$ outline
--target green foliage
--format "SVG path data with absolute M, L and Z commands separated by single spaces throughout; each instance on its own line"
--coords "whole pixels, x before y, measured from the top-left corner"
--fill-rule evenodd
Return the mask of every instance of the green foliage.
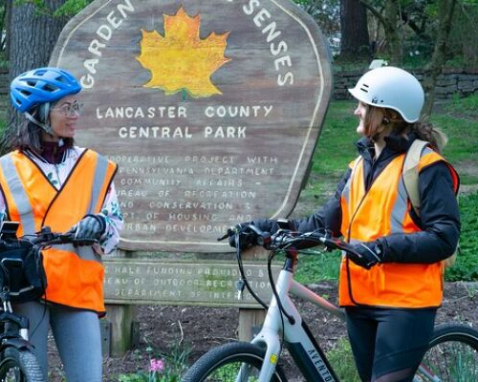
M 453 115 L 460 114 L 467 117 L 474 118 L 478 118 L 478 93 L 464 98 L 457 93 L 455 93 L 451 99 L 451 103 L 447 104 L 446 108 L 445 108 L 447 112 L 453 114 Z
M 446 66 L 464 68 L 476 68 L 478 64 L 478 39 L 469 37 L 478 35 L 478 25 L 476 21 L 478 17 L 478 3 L 475 1 L 469 1 L 463 0 L 457 3 L 454 17 L 453 24 L 448 42 L 449 53 L 447 59 Z
M 145 368 L 147 370 L 140 370 L 135 373 L 125 374 L 120 374 L 118 377 L 118 382 L 179 382 L 181 379 L 181 375 L 186 371 L 188 363 L 187 361 L 190 351 L 188 348 L 180 344 L 175 344 L 171 350 L 166 354 L 154 349 L 151 345 L 146 348 L 147 357 L 145 357 L 141 354 L 137 354 L 139 359 L 144 359 L 149 361 Z
M 75 15 L 85 8 L 89 4 L 94 1 L 92 0 L 67 0 L 59 9 L 55 11 L 54 16 L 68 16 L 70 17 Z
M 476 232 L 478 225 L 478 193 L 477 193 L 460 198 L 460 212 L 462 224 L 462 228 L 460 246 L 460 251 L 457 257 L 456 263 L 450 268 L 446 269 L 445 278 L 448 281 L 473 281 L 478 280 L 478 236 Z
M 317 22 L 328 41 L 333 54 L 338 54 L 339 50 L 340 18 L 340 0 L 294 0 L 295 3 L 312 17 Z
M 15 0 L 15 5 L 28 4 L 34 4 L 38 13 L 46 15 L 50 15 L 54 17 L 72 17 L 83 9 L 94 0 L 66 0 L 64 4 L 57 9 L 52 13 L 50 9 L 44 0 Z
M 337 342 L 335 347 L 331 350 L 326 353 L 326 355 L 332 366 L 337 375 L 341 381 L 354 382 L 360 382 L 360 379 L 357 373 L 350 345 L 346 338 L 342 337 Z

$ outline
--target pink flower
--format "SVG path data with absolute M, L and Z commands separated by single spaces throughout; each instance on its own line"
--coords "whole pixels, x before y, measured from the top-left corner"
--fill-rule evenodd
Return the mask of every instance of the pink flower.
M 154 358 L 150 360 L 150 371 L 155 372 L 160 372 L 164 370 L 165 366 L 163 360 L 159 359 L 154 359 Z

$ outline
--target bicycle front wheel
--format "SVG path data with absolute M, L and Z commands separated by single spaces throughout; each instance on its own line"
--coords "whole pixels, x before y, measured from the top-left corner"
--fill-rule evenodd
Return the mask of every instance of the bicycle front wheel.
M 478 332 L 470 327 L 464 325 L 452 324 L 444 324 L 436 327 L 431 341 L 429 347 L 418 370 L 414 381 L 463 382 L 478 381 Z
M 0 362 L 0 382 L 45 382 L 45 379 L 35 356 L 28 350 L 23 349 L 21 350 L 14 347 L 8 347 L 2 352 Z
M 219 382 L 236 382 L 257 381 L 264 358 L 265 352 L 257 346 L 247 343 L 238 342 L 226 344 L 213 349 L 202 356 L 187 372 L 182 378 L 182 382 L 205 382 L 210 381 Z M 284 373 L 278 365 L 271 381 L 276 382 L 286 382 L 287 380 Z

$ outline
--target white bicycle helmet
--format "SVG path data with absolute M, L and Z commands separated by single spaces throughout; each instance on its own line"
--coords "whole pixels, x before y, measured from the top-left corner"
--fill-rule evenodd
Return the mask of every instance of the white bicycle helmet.
M 424 91 L 420 83 L 413 75 L 402 69 L 395 67 L 380 67 L 369 71 L 360 78 L 354 88 L 348 90 L 356 99 L 364 103 L 375 107 L 392 109 L 398 112 L 406 122 L 412 123 L 418 121 L 424 102 Z

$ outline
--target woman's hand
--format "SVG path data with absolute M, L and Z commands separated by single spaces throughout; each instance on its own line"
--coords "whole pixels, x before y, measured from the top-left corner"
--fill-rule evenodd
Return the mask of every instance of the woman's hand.
M 83 241 L 91 243 L 92 240 L 98 240 L 103 234 L 105 232 L 106 226 L 105 218 L 101 215 L 97 214 L 89 214 L 84 217 L 74 228 L 74 240 L 79 242 Z
M 378 263 L 381 263 L 383 258 L 383 251 L 379 243 L 375 242 L 357 242 L 359 243 L 349 244 L 352 250 L 347 253 L 348 258 L 353 262 L 358 265 L 366 269 L 370 269 L 370 268 Z

